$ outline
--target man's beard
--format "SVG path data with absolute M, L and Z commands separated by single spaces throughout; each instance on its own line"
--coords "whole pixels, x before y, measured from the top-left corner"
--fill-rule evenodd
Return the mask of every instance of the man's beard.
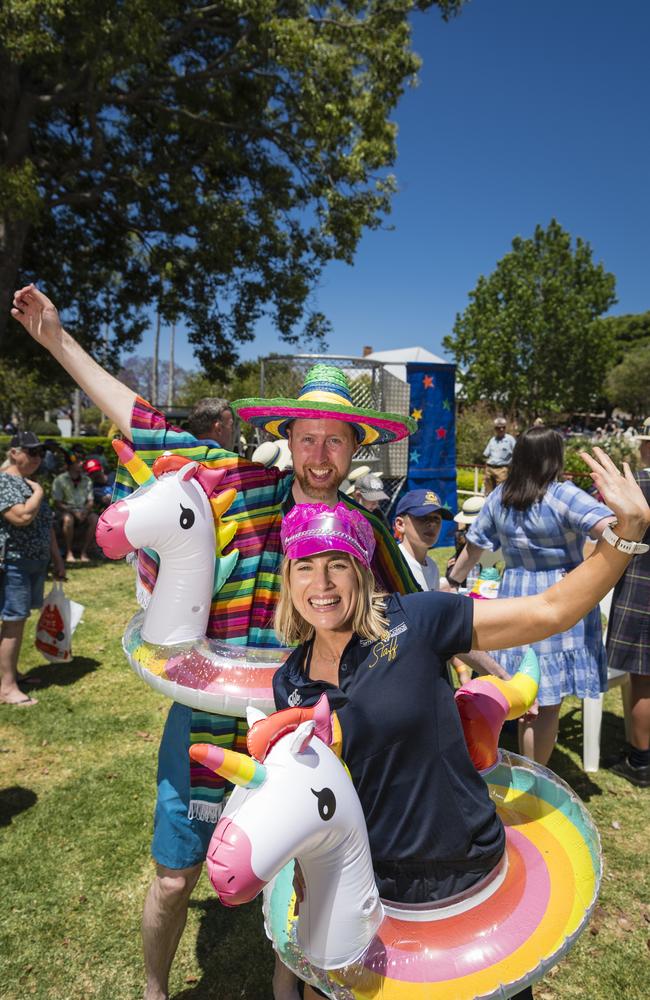
M 331 469 L 335 476 L 333 485 L 327 485 L 319 486 L 305 473 L 294 470 L 295 477 L 304 495 L 317 502 L 324 502 L 331 498 L 333 494 L 336 494 L 341 482 L 336 483 L 336 469 Z

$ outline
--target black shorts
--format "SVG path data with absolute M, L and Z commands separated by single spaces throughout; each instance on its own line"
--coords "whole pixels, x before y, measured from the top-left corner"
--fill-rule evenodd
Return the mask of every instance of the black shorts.
M 409 861 L 377 860 L 373 862 L 376 883 L 382 900 L 399 904 L 422 905 L 454 900 L 473 889 L 483 880 L 487 881 L 497 873 L 504 854 L 505 834 L 491 853 L 474 860 L 456 861 L 452 864 L 420 860 Z

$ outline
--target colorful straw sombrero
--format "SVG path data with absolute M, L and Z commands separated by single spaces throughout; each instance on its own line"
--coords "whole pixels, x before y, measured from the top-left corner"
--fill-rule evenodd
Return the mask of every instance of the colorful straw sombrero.
M 318 364 L 310 369 L 297 399 L 278 398 L 265 400 L 253 398 L 236 400 L 231 405 L 241 419 L 263 429 L 276 437 L 286 438 L 289 424 L 296 419 L 339 419 L 354 426 L 360 445 L 388 443 L 400 440 L 417 429 L 417 422 L 405 414 L 382 413 L 369 408 L 356 406 L 353 402 L 347 377 L 344 372 L 334 366 Z

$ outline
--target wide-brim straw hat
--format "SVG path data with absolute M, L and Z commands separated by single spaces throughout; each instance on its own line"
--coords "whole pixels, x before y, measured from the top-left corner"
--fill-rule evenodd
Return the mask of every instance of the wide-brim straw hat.
M 485 502 L 485 496 L 471 496 L 464 501 L 461 510 L 454 518 L 455 522 L 462 525 L 466 525 L 472 523 L 478 516 Z
M 348 380 L 344 372 L 333 366 L 318 363 L 310 369 L 297 399 L 278 398 L 272 399 L 247 398 L 234 401 L 231 406 L 241 419 L 263 429 L 275 437 L 286 438 L 289 424 L 296 419 L 335 419 L 349 423 L 354 427 L 359 444 L 365 445 L 388 443 L 400 440 L 417 430 L 417 422 L 405 414 L 384 413 L 368 408 L 356 406 L 352 399 Z
M 251 461 L 261 464 L 268 468 L 275 467 L 281 470 L 291 468 L 292 464 L 291 456 L 287 442 L 283 440 L 265 441 L 256 448 L 251 457 Z
M 370 467 L 366 465 L 362 465 L 354 469 L 349 472 L 347 477 L 350 483 L 356 483 L 356 481 L 364 476 L 369 474 L 371 471 Z

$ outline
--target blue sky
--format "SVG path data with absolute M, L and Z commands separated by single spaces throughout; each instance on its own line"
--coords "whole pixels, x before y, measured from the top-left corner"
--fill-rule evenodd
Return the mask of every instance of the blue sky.
M 611 313 L 641 312 L 650 308 L 648 277 L 650 258 L 650 137 L 648 129 L 650 66 L 646 49 L 650 35 L 650 2 L 637 0 L 471 0 L 459 17 L 445 25 L 434 11 L 414 19 L 414 47 L 423 60 L 419 86 L 406 92 L 393 117 L 399 127 L 396 175 L 399 187 L 387 228 L 363 237 L 353 266 L 330 264 L 314 297 L 314 305 L 327 314 L 333 325 L 330 353 L 361 354 L 364 344 L 377 350 L 418 344 L 443 355 L 442 343 L 480 274 L 490 274 L 515 235 L 530 236 L 536 226 L 556 217 L 564 228 L 590 242 L 596 259 L 616 275 L 618 301 Z M 270 324 L 261 323 L 257 340 L 242 350 L 244 359 L 283 349 Z M 177 336 L 177 362 L 187 367 L 195 365 L 182 333 Z M 146 339 L 139 353 L 151 353 Z M 160 350 L 166 352 L 166 330 Z

